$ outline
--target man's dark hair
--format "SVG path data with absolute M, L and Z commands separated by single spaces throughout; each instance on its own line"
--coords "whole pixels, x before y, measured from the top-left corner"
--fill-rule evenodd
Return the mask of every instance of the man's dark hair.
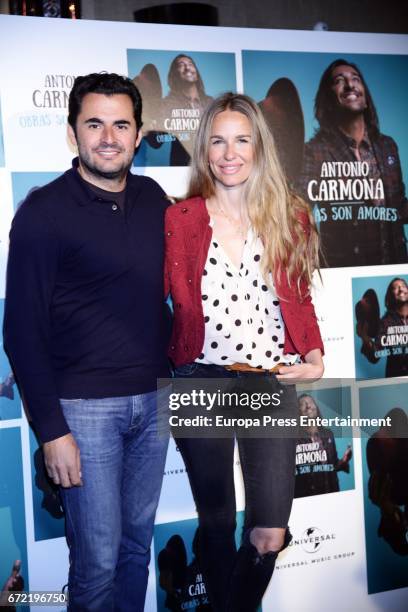
M 404 283 L 407 287 L 407 283 L 405 279 L 399 277 L 395 277 L 389 284 L 386 292 L 385 299 L 385 305 L 387 312 L 391 313 L 396 312 L 397 306 L 396 298 L 393 293 L 393 284 L 398 281 Z
M 177 64 L 179 59 L 184 57 L 190 60 L 193 64 L 196 70 L 197 74 L 197 81 L 196 85 L 199 96 L 205 96 L 205 90 L 203 82 L 200 74 L 195 62 L 194 61 L 191 56 L 186 55 L 188 54 L 181 53 L 174 58 L 170 66 L 167 79 L 170 90 L 171 93 L 178 92 L 184 88 L 184 82 L 179 75 L 177 68 Z
M 373 100 L 368 87 L 360 70 L 355 64 L 344 59 L 340 58 L 330 64 L 322 75 L 316 96 L 314 109 L 316 118 L 319 123 L 321 129 L 330 132 L 335 131 L 338 124 L 338 113 L 339 113 L 337 101 L 334 93 L 332 89 L 333 82 L 332 73 L 335 68 L 341 65 L 349 66 L 355 70 L 359 76 L 364 87 L 367 106 L 363 113 L 366 126 L 369 135 L 376 137 L 379 132 L 379 124 L 378 117 Z
M 89 93 L 95 93 L 109 96 L 117 94 L 124 94 L 129 96 L 132 102 L 135 121 L 138 131 L 142 126 L 142 101 L 141 96 L 137 88 L 131 79 L 114 73 L 100 72 L 102 73 L 93 73 L 83 76 L 79 76 L 75 79 L 74 84 L 69 96 L 68 115 L 68 122 L 75 132 L 77 118 L 81 110 L 82 99 Z

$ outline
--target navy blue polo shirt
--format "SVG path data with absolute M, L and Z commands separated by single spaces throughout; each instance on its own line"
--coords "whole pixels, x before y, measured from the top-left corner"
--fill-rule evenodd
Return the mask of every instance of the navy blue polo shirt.
M 60 407 L 59 398 L 97 398 L 126 396 L 149 392 L 156 389 L 157 378 L 168 376 L 167 348 L 169 335 L 169 313 L 163 297 L 164 214 L 168 203 L 160 186 L 150 178 L 128 174 L 124 210 L 119 207 L 115 201 L 103 198 L 88 187 L 76 170 L 78 161 L 74 159 L 74 167 L 54 181 L 30 194 L 16 213 L 11 227 L 4 325 L 4 344 L 14 370 L 28 410 L 40 439 L 45 442 L 67 434 L 69 430 Z

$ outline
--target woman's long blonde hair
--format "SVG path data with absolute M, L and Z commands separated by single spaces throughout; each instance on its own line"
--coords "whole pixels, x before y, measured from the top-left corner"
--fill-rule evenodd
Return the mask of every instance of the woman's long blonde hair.
M 274 278 L 286 273 L 288 283 L 297 285 L 298 290 L 304 294 L 305 283 L 308 288 L 312 281 L 313 271 L 318 268 L 319 254 L 319 239 L 312 213 L 309 206 L 299 197 L 290 191 L 280 164 L 272 135 L 257 104 L 248 96 L 228 92 L 213 100 L 202 115 L 196 138 L 191 165 L 191 173 L 187 197 L 201 196 L 207 199 L 215 195 L 216 184 L 208 163 L 211 130 L 215 116 L 221 112 L 228 110 L 239 112 L 247 117 L 252 127 L 252 139 L 254 150 L 254 166 L 245 186 L 249 220 L 254 230 L 263 239 L 264 249 L 261 265 L 264 278 L 267 283 L 271 271 Z

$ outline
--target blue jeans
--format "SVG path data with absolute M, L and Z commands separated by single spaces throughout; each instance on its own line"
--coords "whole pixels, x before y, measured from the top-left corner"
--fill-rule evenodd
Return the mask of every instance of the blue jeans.
M 66 419 L 80 450 L 83 486 L 61 490 L 66 514 L 66 532 L 70 555 L 69 586 L 69 612 L 142 612 L 144 608 L 153 525 L 161 487 L 169 436 L 157 436 L 157 412 L 166 418 L 168 390 L 162 390 L 134 396 L 98 399 L 61 399 L 61 405 Z

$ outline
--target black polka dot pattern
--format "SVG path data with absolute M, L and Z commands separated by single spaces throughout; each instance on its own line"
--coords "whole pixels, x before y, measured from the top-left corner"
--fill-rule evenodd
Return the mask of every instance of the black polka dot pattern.
M 202 362 L 224 365 L 236 362 L 249 364 L 260 369 L 273 367 L 278 362 L 294 363 L 298 359 L 298 355 L 283 355 L 285 335 L 279 300 L 275 294 L 271 276 L 265 282 L 260 267 L 262 256 L 262 242 L 249 229 L 248 238 L 244 245 L 241 262 L 236 265 L 229 258 L 222 244 L 213 240 L 210 244 L 207 260 L 201 281 L 201 288 L 205 327 L 204 349 L 197 360 Z

